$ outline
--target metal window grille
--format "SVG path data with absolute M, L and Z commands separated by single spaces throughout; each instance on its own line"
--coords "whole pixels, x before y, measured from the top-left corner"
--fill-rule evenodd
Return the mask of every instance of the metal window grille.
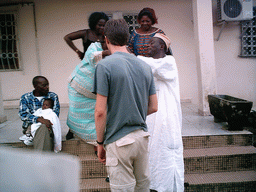
M 253 10 L 253 19 L 250 21 L 245 21 L 241 22 L 241 28 L 242 32 L 241 41 L 241 55 L 239 56 L 246 57 L 256 57 L 256 7 L 254 7 Z
M 17 70 L 20 68 L 19 63 L 18 56 L 17 41 L 17 37 L 16 32 L 17 28 L 16 27 L 15 14 L 0 14 L 0 71 Z
M 139 24 L 137 22 L 137 15 L 139 14 L 131 13 L 125 13 L 124 12 L 123 17 L 127 23 L 129 27 L 129 33 L 131 34 L 133 30 L 137 29 L 138 27 L 139 29 Z M 112 19 L 112 14 L 108 14 L 109 19 Z
M 139 28 L 139 24 L 137 22 L 137 15 L 139 14 L 124 14 L 123 17 L 126 21 L 128 24 L 129 28 L 129 32 L 132 33 L 132 31 L 138 28 Z

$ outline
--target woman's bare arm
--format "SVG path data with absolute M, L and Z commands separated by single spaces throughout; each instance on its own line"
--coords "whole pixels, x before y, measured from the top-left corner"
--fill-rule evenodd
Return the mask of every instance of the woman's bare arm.
M 64 39 L 71 49 L 73 49 L 78 55 L 80 59 L 84 59 L 82 58 L 83 56 L 83 52 L 82 52 L 76 47 L 72 41 L 78 39 L 83 39 L 81 40 L 87 39 L 87 29 L 83 30 L 81 30 L 67 34 L 68 35 L 64 36 Z

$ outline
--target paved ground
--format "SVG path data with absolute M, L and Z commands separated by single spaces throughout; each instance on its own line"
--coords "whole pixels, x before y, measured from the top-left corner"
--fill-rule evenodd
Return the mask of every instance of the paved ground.
M 182 105 L 183 121 L 182 136 L 209 135 L 214 135 L 237 134 L 251 134 L 251 132 L 245 130 L 243 131 L 227 131 L 227 123 L 214 123 L 214 119 L 213 116 L 199 116 L 197 112 L 197 106 L 190 103 L 183 103 Z M 22 137 L 22 123 L 18 115 L 18 109 L 7 109 L 4 111 L 7 118 L 7 122 L 0 124 L 0 143 L 18 142 L 21 135 Z M 63 140 L 65 140 L 65 136 L 68 131 L 68 128 L 66 124 L 66 120 L 68 111 L 68 108 L 61 108 L 60 116 L 60 120 L 62 129 L 62 134 Z

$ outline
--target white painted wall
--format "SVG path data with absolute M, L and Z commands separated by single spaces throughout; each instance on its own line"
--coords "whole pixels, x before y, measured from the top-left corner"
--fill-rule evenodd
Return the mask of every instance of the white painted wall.
M 184 99 L 192 99 L 193 102 L 197 102 L 197 86 L 196 71 L 194 59 L 193 38 L 193 30 L 191 6 L 191 2 L 186 0 L 180 1 L 162 1 L 161 4 L 154 1 L 118 1 L 115 3 L 110 3 L 111 1 L 105 3 L 99 2 L 78 0 L 74 2 L 69 0 L 62 0 L 46 1 L 36 1 L 36 15 L 38 27 L 38 32 L 40 52 L 40 57 L 42 64 L 42 74 L 48 77 L 50 81 L 52 90 L 54 89 L 55 92 L 60 95 L 61 103 L 68 103 L 67 90 L 67 84 L 66 79 L 79 62 L 77 55 L 67 46 L 63 39 L 66 34 L 81 29 L 88 28 L 87 19 L 90 14 L 95 11 L 99 11 L 112 12 L 117 11 L 138 13 L 143 8 L 147 6 L 154 8 L 159 19 L 159 24 L 155 26 L 163 29 L 172 40 L 172 47 L 178 66 L 180 74 L 181 97 Z M 80 40 L 75 43 L 82 49 Z M 50 65 L 52 70 L 47 70 Z
M 2 94 L 3 100 L 9 100 L 3 104 L 13 104 L 10 101 L 19 99 L 21 95 L 32 90 L 32 78 L 36 75 L 38 75 L 38 63 L 36 57 L 36 51 L 35 34 L 33 16 L 33 7 L 25 5 L 26 6 L 18 6 L 17 12 L 18 34 L 18 44 L 19 48 L 20 62 L 22 70 L 13 72 L 0 72 L 0 76 L 2 80 L 1 82 L 2 88 Z
M 68 47 L 63 38 L 66 34 L 81 29 L 88 28 L 87 20 L 89 15 L 94 11 L 115 12 L 113 11 L 133 12 L 138 13 L 143 7 L 150 7 L 154 9 L 160 22 L 155 26 L 162 29 L 172 39 L 172 48 L 179 70 L 180 81 L 181 99 L 190 99 L 194 103 L 198 103 L 198 91 L 193 28 L 192 0 L 163 0 L 159 1 L 149 0 L 140 0 L 136 1 L 126 0 L 119 0 L 115 1 L 111 0 L 100 1 L 88 0 L 34 0 L 35 4 L 36 21 L 38 32 L 39 58 L 40 59 L 42 75 L 46 76 L 50 82 L 50 90 L 56 92 L 59 96 L 61 104 L 64 105 L 68 103 L 67 84 L 66 80 L 75 67 L 80 61 L 75 53 Z M 238 58 L 240 46 L 240 41 L 238 38 L 240 31 L 239 26 L 228 26 L 223 32 L 221 38 L 218 42 L 214 42 L 215 46 L 216 65 L 217 83 L 218 93 L 227 94 L 254 101 L 256 103 L 255 91 L 256 77 L 256 59 L 252 59 Z M 34 76 L 39 74 L 38 66 L 36 57 L 35 36 L 32 10 L 27 8 L 23 8 L 20 14 L 20 23 L 21 27 L 20 42 L 24 67 L 24 71 L 14 72 L 0 72 L 2 86 L 3 100 L 17 99 L 24 93 L 32 90 L 31 80 Z M 217 37 L 220 27 L 214 26 L 214 36 Z M 82 50 L 82 42 L 78 40 L 76 43 Z M 213 6 L 216 7 L 216 0 L 213 0 Z M 1 0 L 1 2 L 11 2 L 6 0 Z M 7 105 L 8 101 L 3 104 Z
M 225 94 L 229 95 L 254 102 L 254 108 L 256 105 L 256 58 L 242 58 L 238 56 L 240 54 L 241 46 L 241 42 L 239 38 L 241 34 L 241 27 L 239 22 L 229 22 L 223 30 L 220 37 L 219 41 L 215 41 L 216 72 L 217 78 L 217 89 L 218 94 Z M 216 1 L 213 1 L 213 15 L 215 23 L 214 26 L 214 36 L 217 38 L 220 32 L 221 26 L 216 24 L 216 10 L 217 8 Z M 256 1 L 254 1 L 254 6 L 256 6 Z

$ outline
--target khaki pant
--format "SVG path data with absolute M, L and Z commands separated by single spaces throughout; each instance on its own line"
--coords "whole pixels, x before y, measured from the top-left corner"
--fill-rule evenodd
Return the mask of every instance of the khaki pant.
M 42 124 L 37 130 L 33 139 L 34 147 L 34 149 L 41 151 L 53 151 L 53 137 L 50 136 L 50 132 L 46 126 L 45 124 Z
M 140 129 L 133 132 L 116 141 L 105 146 L 106 152 L 106 165 L 110 180 L 110 187 L 112 192 L 149 192 L 149 183 L 150 185 L 148 158 L 148 141 L 149 133 L 144 131 Z

